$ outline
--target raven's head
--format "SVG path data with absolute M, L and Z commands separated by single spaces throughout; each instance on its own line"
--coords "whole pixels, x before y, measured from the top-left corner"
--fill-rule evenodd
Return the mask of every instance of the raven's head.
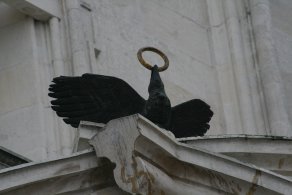
M 154 65 L 151 72 L 151 77 L 149 87 L 148 86 L 149 97 L 146 103 L 143 114 L 147 118 L 156 123 L 160 126 L 166 128 L 167 125 L 170 119 L 171 111 L 171 106 L 170 101 L 167 96 L 164 89 L 164 85 L 161 79 L 159 74 L 157 65 Z

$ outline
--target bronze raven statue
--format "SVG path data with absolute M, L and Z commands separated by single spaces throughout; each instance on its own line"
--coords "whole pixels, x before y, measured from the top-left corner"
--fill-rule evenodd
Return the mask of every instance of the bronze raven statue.
M 109 76 L 90 74 L 84 74 L 79 77 L 72 77 L 62 76 L 54 78 L 49 89 L 49 96 L 56 99 L 51 101 L 52 109 L 56 112 L 58 116 L 63 117 L 65 122 L 76 128 L 79 126 L 80 121 L 88 121 L 100 123 L 106 123 L 111 120 L 117 118 L 134 114 L 139 113 L 162 128 L 169 130 L 177 137 L 203 136 L 209 128 L 209 122 L 213 114 L 209 105 L 198 99 L 194 99 L 172 107 L 170 101 L 165 92 L 163 83 L 160 77 L 158 68 L 156 65 L 151 68 L 151 76 L 150 83 L 148 88 L 149 96 L 148 100 L 143 99 L 131 86 L 124 81 L 118 78 Z

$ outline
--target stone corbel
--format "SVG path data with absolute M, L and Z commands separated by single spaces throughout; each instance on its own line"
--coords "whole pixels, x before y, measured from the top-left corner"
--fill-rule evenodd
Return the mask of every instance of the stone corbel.
M 121 189 L 133 194 L 188 194 L 192 195 L 197 194 L 257 194 L 289 194 L 292 189 L 292 181 L 284 177 L 260 168 L 251 165 L 245 164 L 232 158 L 195 147 L 191 147 L 185 144 L 179 143 L 175 138 L 140 115 L 133 115 L 128 117 L 112 120 L 105 127 L 101 129 L 93 124 L 84 123 L 78 128 L 96 129 L 97 133 L 89 142 L 94 146 L 97 157 L 106 157 L 116 165 L 114 172 L 114 177 L 116 182 Z

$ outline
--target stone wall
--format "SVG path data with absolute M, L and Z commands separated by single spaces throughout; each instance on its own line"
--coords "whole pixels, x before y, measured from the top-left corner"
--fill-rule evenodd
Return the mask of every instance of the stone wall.
M 291 54 L 292 48 L 292 19 L 291 21 L 292 15 L 291 11 L 292 7 L 292 2 L 288 0 L 270 0 L 272 20 L 273 32 L 273 36 L 275 43 L 275 50 L 278 62 L 280 68 L 283 85 L 283 87 L 285 102 L 286 103 L 290 121 L 292 121 L 292 104 L 291 100 L 292 96 L 292 58 Z
M 0 116 L 0 140 L 1 146 L 5 147 L 34 161 L 39 161 L 66 153 L 72 153 L 73 149 L 73 137 L 70 137 L 70 132 L 62 136 L 59 135 L 59 127 L 56 118 L 51 110 L 48 95 L 48 86 L 54 75 L 54 71 L 52 65 L 52 60 L 50 52 L 50 36 L 48 23 L 38 22 L 31 17 L 25 15 L 1 2 L 0 3 L 1 14 L 0 35 Z M 60 140 L 60 137 L 65 137 L 70 143 L 66 145 L 70 152 L 64 152 L 66 141 Z
M 8 148 L 29 158 L 35 159 L 42 159 L 46 154 L 46 148 L 45 143 L 40 140 L 44 133 L 42 128 L 42 122 L 41 118 L 42 114 L 38 106 L 39 95 L 37 91 L 36 67 L 34 51 L 34 24 L 32 19 L 18 13 L 16 15 L 11 9 L 7 8 L 6 14 L 11 13 L 10 17 L 16 17 L 15 20 L 11 20 L 11 23 L 1 26 L 0 31 L 0 83 L 0 133 L 0 141 L 2 146 L 7 146 Z M 0 6 L 3 10 L 4 5 L 1 2 Z M 38 154 L 34 158 L 34 154 Z
M 91 16 L 94 28 L 94 41 L 96 46 L 101 52 L 92 68 L 93 72 L 100 74 L 111 75 L 122 78 L 132 86 L 147 100 L 148 94 L 147 88 L 149 83 L 150 71 L 141 66 L 136 57 L 138 49 L 145 46 L 153 46 L 164 51 L 169 58 L 170 62 L 170 68 L 161 74 L 163 80 L 168 94 L 173 105 L 176 105 L 192 98 L 199 98 L 211 104 L 212 108 L 217 113 L 219 113 L 218 104 L 220 99 L 217 87 L 217 77 L 211 55 L 210 39 L 207 4 L 205 0 L 189 1 L 136 1 L 128 0 L 123 2 L 111 1 L 94 1 L 92 13 L 83 13 Z M 161 60 L 153 54 L 145 53 L 145 57 L 153 63 L 164 64 Z M 212 120 L 212 131 L 214 134 L 219 127 L 218 123 L 218 114 Z M 92 24 L 88 22 L 85 24 Z
M 141 66 L 136 57 L 137 49 L 147 46 L 154 46 L 165 52 L 170 61 L 170 68 L 161 75 L 173 106 L 193 98 L 199 98 L 210 104 L 215 114 L 211 121 L 211 127 L 207 135 L 239 134 L 291 136 L 290 123 L 292 112 L 292 106 L 289 100 L 292 90 L 290 84 L 292 71 L 290 65 L 291 33 L 289 25 L 289 0 L 215 0 L 190 0 L 186 1 L 168 0 L 153 0 L 149 1 L 135 0 L 116 1 L 112 0 L 61 0 L 58 5 L 62 11 L 60 15 L 49 14 L 49 19 L 40 19 L 31 12 L 22 14 L 23 10 L 15 10 L 12 5 L 0 4 L 0 137 L 1 145 L 35 161 L 72 152 L 76 131 L 63 123 L 50 108 L 47 88 L 52 78 L 59 75 L 73 75 L 78 76 L 86 72 L 115 76 L 125 80 L 146 99 L 148 95 L 147 90 L 150 76 L 150 72 Z M 160 58 L 150 53 L 145 53 L 145 58 L 151 62 L 159 65 L 163 63 Z
M 121 2 L 111 1 L 87 1 L 87 5 L 91 5 L 90 11 L 85 9 L 79 9 L 79 14 L 75 13 L 82 20 L 87 20 L 79 28 L 77 23 L 76 29 L 83 29 L 83 42 L 88 46 L 79 44 L 80 48 L 90 48 L 94 47 L 101 51 L 97 58 L 91 57 L 90 66 L 84 68 L 95 73 L 112 75 L 122 78 L 131 84 L 143 97 L 147 98 L 147 89 L 149 73 L 140 66 L 135 56 L 136 51 L 141 47 L 149 45 L 162 49 L 170 57 L 170 69 L 161 74 L 165 84 L 166 90 L 174 106 L 175 105 L 193 98 L 198 98 L 202 99 L 210 104 L 215 114 L 211 122 L 211 128 L 208 134 L 272 134 L 265 115 L 264 100 L 261 96 L 260 81 L 253 51 L 253 42 L 250 30 L 252 24 L 249 17 L 249 1 L 208 1 L 204 0 L 188 1 L 167 1 L 157 0 L 144 2 L 130 0 Z M 147 57 L 154 62 L 162 62 L 152 56 Z M 80 64 L 74 69 L 79 70 Z M 90 49 L 86 52 L 91 54 Z M 68 11 L 72 16 L 72 12 Z

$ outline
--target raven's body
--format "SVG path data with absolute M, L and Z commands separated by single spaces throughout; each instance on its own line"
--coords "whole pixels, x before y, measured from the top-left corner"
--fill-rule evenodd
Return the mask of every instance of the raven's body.
M 150 83 L 148 88 L 149 96 L 149 97 L 145 104 L 142 114 L 144 116 L 161 127 L 167 129 L 169 129 L 170 122 L 171 116 L 171 105 L 170 101 L 165 92 L 163 83 L 158 72 L 158 70 L 157 66 L 154 66 L 151 74 L 151 78 Z
M 63 117 L 65 122 L 77 128 L 81 120 L 102 123 L 107 123 L 109 120 L 137 113 L 141 114 L 162 128 L 172 131 L 176 137 L 203 136 L 209 128 L 208 124 L 213 114 L 209 105 L 198 99 L 191 100 L 182 104 L 172 107 L 170 101 L 165 92 L 163 83 L 160 78 L 157 66 L 153 66 L 149 87 L 149 99 L 146 101 L 133 89 L 124 81 L 114 77 L 99 75 L 85 74 L 80 77 L 57 77 L 52 80 L 54 84 L 50 85 L 50 91 L 49 96 L 57 99 L 52 101 L 52 110 L 55 110 L 58 116 Z

